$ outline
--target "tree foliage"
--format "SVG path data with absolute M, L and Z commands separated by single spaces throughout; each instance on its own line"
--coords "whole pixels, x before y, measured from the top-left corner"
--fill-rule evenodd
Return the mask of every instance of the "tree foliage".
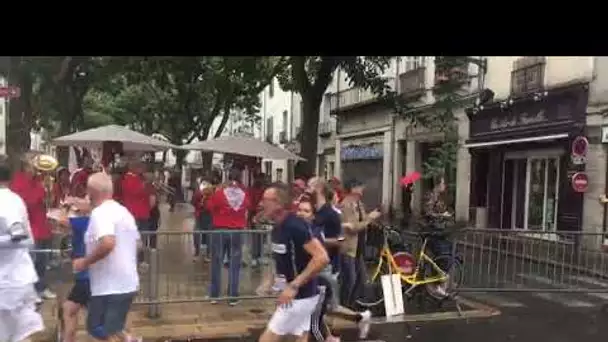
M 10 84 L 21 87 L 21 97 L 11 101 L 9 116 L 8 149 L 10 154 L 16 156 L 30 148 L 29 131 L 43 129 L 52 137 L 110 123 L 124 124 L 148 134 L 159 132 L 168 137 L 173 143 L 180 144 L 196 139 L 203 140 L 209 136 L 214 119 L 220 115 L 222 122 L 214 136 L 221 134 L 232 112 L 237 111 L 253 117 L 259 106 L 258 93 L 264 88 L 280 68 L 281 58 L 266 57 L 129 57 L 54 56 L 50 57 L 11 57 L 0 60 L 0 73 L 9 77 Z
M 280 59 L 269 57 L 154 57 L 140 58 L 130 57 L 117 60 L 114 63 L 122 66 L 123 71 L 89 94 L 89 109 L 91 113 L 104 113 L 100 117 L 110 117 L 119 124 L 128 124 L 146 134 L 161 133 L 175 144 L 191 143 L 194 139 L 205 140 L 210 136 L 213 123 L 217 117 L 221 117 L 221 122 L 213 137 L 220 136 L 232 114 L 239 112 L 251 117 L 256 117 L 260 105 L 258 94 L 270 81 L 280 66 Z M 186 154 L 179 150 L 177 156 L 179 165 Z
M 286 91 L 293 91 L 301 95 L 302 101 L 302 133 L 300 137 L 300 143 L 302 147 L 301 154 L 307 161 L 297 173 L 304 175 L 314 175 L 314 164 L 316 159 L 317 147 L 318 125 L 320 118 L 320 108 L 323 97 L 333 77 L 334 73 L 338 68 L 346 74 L 350 85 L 363 88 L 381 96 L 386 96 L 391 93 L 386 79 L 382 76 L 390 64 L 391 56 L 381 56 L 290 56 L 281 58 L 280 65 L 284 67 L 277 77 L 282 89 Z
M 470 63 L 481 65 L 481 59 L 464 56 L 435 56 L 435 63 L 436 83 L 433 90 L 435 101 L 431 109 L 413 110 L 398 110 L 414 125 L 422 126 L 433 132 L 442 132 L 442 139 L 435 146 L 430 149 L 428 158 L 423 161 L 423 173 L 426 178 L 444 177 L 452 196 L 455 191 L 457 156 L 459 146 L 458 123 L 455 113 L 458 108 L 462 108 L 468 104 L 470 100 L 469 93 L 463 90 L 463 86 L 470 84 L 471 80 L 480 75 L 469 75 L 468 68 Z M 406 109 L 407 105 L 401 107 Z

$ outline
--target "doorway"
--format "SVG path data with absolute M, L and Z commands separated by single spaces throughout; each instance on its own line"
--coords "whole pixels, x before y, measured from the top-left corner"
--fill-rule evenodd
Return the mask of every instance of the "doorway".
M 557 230 L 557 207 L 559 195 L 560 155 L 550 154 L 552 155 L 523 156 L 515 154 L 510 156 L 506 154 L 503 166 L 503 178 L 501 224 L 502 228 L 552 232 Z

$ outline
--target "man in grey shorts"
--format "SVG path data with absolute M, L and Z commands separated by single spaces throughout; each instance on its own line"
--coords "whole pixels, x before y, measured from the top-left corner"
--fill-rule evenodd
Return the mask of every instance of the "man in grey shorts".
M 124 332 L 126 319 L 133 300 L 139 287 L 139 279 L 137 271 L 137 251 L 140 237 L 134 217 L 125 207 L 112 199 L 113 192 L 111 177 L 104 173 L 95 173 L 89 177 L 87 184 L 87 192 L 94 208 L 91 213 L 88 229 L 85 234 L 86 256 L 73 260 L 73 267 L 75 272 L 89 269 L 91 297 L 88 306 L 87 329 L 91 336 L 99 340 L 131 340 Z

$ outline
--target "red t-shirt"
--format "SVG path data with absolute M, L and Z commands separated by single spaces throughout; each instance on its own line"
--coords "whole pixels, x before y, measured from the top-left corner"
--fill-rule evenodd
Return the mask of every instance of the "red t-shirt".
M 85 197 L 86 193 L 86 187 L 89 175 L 93 172 L 89 169 L 80 169 L 75 171 L 72 177 L 70 186 L 72 195 L 79 197 Z
M 250 187 L 249 190 L 249 197 L 251 202 L 251 206 L 250 211 L 253 212 L 257 212 L 258 207 L 261 201 L 264 191 L 264 187 Z
M 45 198 L 46 192 L 42 180 L 41 180 L 23 172 L 19 172 L 14 174 L 14 175 L 9 186 L 11 190 L 19 195 L 25 203 L 28 212 L 28 216 L 34 240 L 43 240 L 51 238 L 51 227 L 47 219 L 46 214 Z
M 207 208 L 212 216 L 212 223 L 214 227 L 221 229 L 244 229 L 247 225 L 247 213 L 251 206 L 249 195 L 245 188 L 240 184 L 236 183 L 228 186 L 218 188 L 209 199 L 206 204 Z
M 121 193 L 121 202 L 137 220 L 144 220 L 149 218 L 151 209 L 150 204 L 150 193 L 145 183 L 140 176 L 130 172 L 126 172 L 120 181 Z

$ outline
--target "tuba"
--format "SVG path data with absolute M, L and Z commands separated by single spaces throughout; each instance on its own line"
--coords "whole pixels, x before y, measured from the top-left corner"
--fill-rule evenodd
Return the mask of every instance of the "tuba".
M 45 204 L 47 208 L 51 208 L 53 201 L 53 195 L 54 173 L 57 168 L 59 164 L 56 158 L 50 155 L 44 154 L 39 154 L 34 156 L 31 162 L 33 167 L 37 170 L 39 175 L 42 176 L 46 196 L 45 197 Z

